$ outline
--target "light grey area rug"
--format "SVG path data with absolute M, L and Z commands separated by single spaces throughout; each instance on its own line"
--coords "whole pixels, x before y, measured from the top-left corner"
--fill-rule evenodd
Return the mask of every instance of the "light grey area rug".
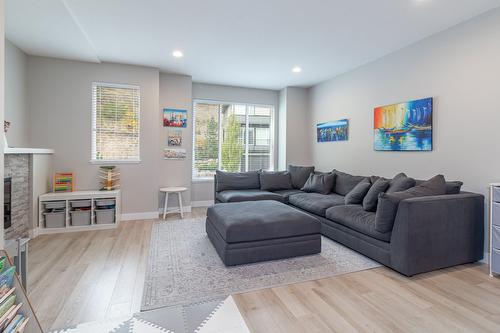
M 230 267 L 224 265 L 206 235 L 204 218 L 170 221 L 157 221 L 153 226 L 150 251 L 143 295 L 141 310 L 149 310 L 162 307 L 206 301 L 225 297 L 231 294 L 295 283 L 324 278 L 346 273 L 368 269 L 381 266 L 375 262 L 327 238 L 322 237 L 322 253 L 315 255 Z

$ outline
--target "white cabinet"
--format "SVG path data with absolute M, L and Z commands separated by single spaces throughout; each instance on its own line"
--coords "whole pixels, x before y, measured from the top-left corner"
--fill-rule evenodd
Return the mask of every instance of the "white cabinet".
M 119 189 L 112 191 L 79 191 L 60 193 L 47 193 L 39 196 L 38 219 L 38 234 L 56 233 L 87 230 L 116 228 L 120 222 L 121 212 L 121 194 Z

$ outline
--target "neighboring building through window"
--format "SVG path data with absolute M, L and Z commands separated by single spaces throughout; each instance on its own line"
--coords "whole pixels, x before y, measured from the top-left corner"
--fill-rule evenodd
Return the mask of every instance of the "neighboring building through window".
M 140 161 L 139 144 L 140 126 L 139 122 L 140 118 L 140 88 L 136 86 L 116 84 L 100 83 L 92 83 L 92 153 L 91 160 L 95 162 L 136 162 Z
M 193 178 L 207 178 L 212 177 L 217 169 L 233 172 L 253 171 L 261 169 L 266 170 L 273 170 L 273 122 L 274 108 L 270 106 L 251 105 L 247 104 L 217 103 L 198 101 L 194 103 L 193 160 Z

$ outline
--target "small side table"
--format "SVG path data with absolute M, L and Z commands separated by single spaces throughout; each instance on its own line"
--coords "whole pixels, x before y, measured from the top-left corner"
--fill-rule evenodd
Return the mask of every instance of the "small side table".
M 172 213 L 180 213 L 182 219 L 183 217 L 183 211 L 182 198 L 181 193 L 187 190 L 187 188 L 185 187 L 163 187 L 165 188 L 160 188 L 160 192 L 165 193 L 165 197 L 163 213 L 163 219 L 165 219 L 167 214 Z M 179 205 L 179 209 L 172 210 L 168 211 L 168 200 L 170 192 L 171 193 L 175 194 L 176 192 L 178 196 Z

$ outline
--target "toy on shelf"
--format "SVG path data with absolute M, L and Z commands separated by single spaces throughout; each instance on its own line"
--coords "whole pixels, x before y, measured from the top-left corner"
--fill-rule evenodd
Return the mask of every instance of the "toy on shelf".
M 99 176 L 101 183 L 101 190 L 105 191 L 109 191 L 118 189 L 120 187 L 119 182 L 119 176 L 120 174 L 115 166 L 101 166 L 99 170 Z
M 74 177 L 73 173 L 69 172 L 64 172 L 66 173 L 55 173 L 54 178 L 53 187 L 53 191 L 56 192 L 70 192 L 74 191 Z

